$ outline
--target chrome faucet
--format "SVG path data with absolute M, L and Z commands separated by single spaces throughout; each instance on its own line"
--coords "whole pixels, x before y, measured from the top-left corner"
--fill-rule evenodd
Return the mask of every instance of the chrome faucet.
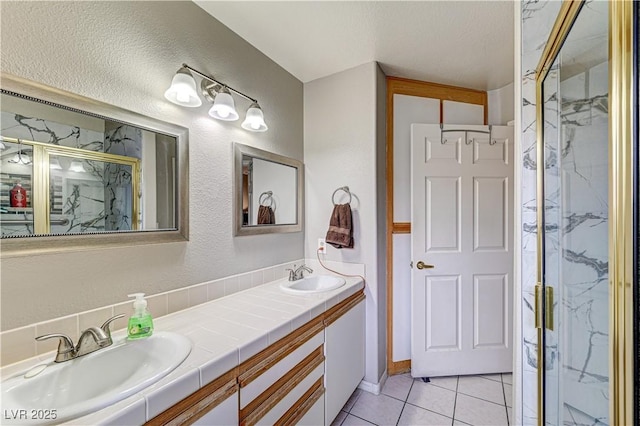
M 123 313 L 110 318 L 100 327 L 90 327 L 82 332 L 77 345 L 74 346 L 72 339 L 64 334 L 56 333 L 39 336 L 34 339 L 41 341 L 53 338 L 59 338 L 58 350 L 54 362 L 59 363 L 64 362 L 90 353 L 103 348 L 110 346 L 113 342 L 111 335 L 110 326 L 111 322 L 124 317 Z
M 304 271 L 306 271 L 310 273 L 314 273 L 312 269 L 303 264 L 304 265 L 302 265 L 296 269 L 286 269 L 288 272 L 289 270 L 289 276 L 288 280 L 291 281 L 296 281 L 301 279 L 304 278 Z M 294 264 L 294 268 L 297 266 L 295 265 Z

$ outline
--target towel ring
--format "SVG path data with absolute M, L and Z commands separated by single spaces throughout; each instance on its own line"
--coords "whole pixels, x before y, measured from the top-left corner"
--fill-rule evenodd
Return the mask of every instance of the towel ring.
M 266 207 L 273 207 L 273 202 L 274 204 L 273 197 L 273 192 L 271 191 L 264 191 L 259 197 L 259 204 L 263 206 L 264 206 L 263 202 L 269 201 L 269 205 Z
M 338 205 L 335 200 L 335 196 L 338 191 L 343 191 L 347 193 L 349 197 L 349 202 L 348 200 L 347 204 L 350 204 L 352 200 L 352 194 L 351 194 L 348 186 L 344 186 L 339 188 L 334 191 L 332 197 L 332 201 L 334 205 Z

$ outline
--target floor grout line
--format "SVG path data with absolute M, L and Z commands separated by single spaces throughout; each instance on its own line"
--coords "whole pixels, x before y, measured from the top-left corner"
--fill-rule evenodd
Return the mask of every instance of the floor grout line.
M 493 380 L 496 382 L 501 383 L 503 394 L 504 405 L 475 396 L 464 393 L 459 391 L 460 380 L 460 376 L 456 376 L 455 395 L 453 411 L 451 421 L 452 426 L 456 421 L 466 425 L 468 423 L 456 420 L 455 415 L 457 407 L 457 400 L 459 394 L 485 402 L 491 403 L 499 406 L 503 405 L 507 419 L 507 426 L 511 425 L 511 419 L 509 419 L 508 408 L 506 401 L 506 395 L 505 384 L 501 373 L 500 378 L 500 382 Z M 398 426 L 407 404 L 420 409 L 426 411 L 448 418 L 449 416 L 408 402 L 409 397 L 417 380 L 420 379 L 412 379 L 409 389 L 404 400 L 381 392 L 380 395 L 402 402 L 402 407 L 394 425 Z M 349 415 L 361 420 L 376 425 L 378 424 L 350 413 L 358 402 L 364 391 L 360 391 L 348 412 L 343 409 L 340 410 L 346 414 L 341 424 L 345 422 Z M 430 385 L 450 391 L 453 390 L 435 384 L 432 382 L 428 382 Z
M 506 418 L 507 418 L 507 426 L 511 425 L 510 424 L 510 422 L 508 410 L 506 400 L 506 395 L 503 378 L 502 379 L 502 374 L 500 375 L 501 379 L 501 382 L 503 393 L 504 402 Z

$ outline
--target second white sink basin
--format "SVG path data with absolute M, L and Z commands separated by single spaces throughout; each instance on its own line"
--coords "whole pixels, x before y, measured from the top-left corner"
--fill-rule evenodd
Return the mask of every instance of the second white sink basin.
M 323 292 L 333 290 L 342 287 L 346 282 L 343 278 L 327 275 L 311 275 L 296 281 L 285 281 L 280 284 L 281 289 L 287 293 L 296 294 L 306 294 Z
M 6 412 L 19 413 L 24 409 L 27 417 L 22 419 L 16 418 L 14 424 L 46 424 L 63 422 L 103 408 L 136 393 L 163 378 L 183 362 L 191 351 L 191 340 L 176 333 L 159 331 L 148 338 L 130 341 L 122 338 L 109 347 L 64 363 L 51 363 L 40 373 L 30 378 L 25 378 L 24 372 L 3 382 L 1 386 L 2 409 Z M 49 410 L 49 419 L 31 418 L 30 413 L 37 410 L 44 411 Z M 2 422 L 12 423 L 11 419 L 4 418 Z

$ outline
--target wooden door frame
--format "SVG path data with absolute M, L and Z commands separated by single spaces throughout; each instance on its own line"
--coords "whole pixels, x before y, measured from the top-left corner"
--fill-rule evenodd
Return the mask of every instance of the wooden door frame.
M 484 124 L 488 124 L 488 101 L 487 92 L 464 88 L 395 77 L 387 77 L 386 122 L 386 197 L 387 201 L 386 218 L 386 229 L 387 251 L 386 265 L 387 313 L 387 371 L 388 375 L 398 374 L 409 371 L 411 367 L 411 359 L 393 362 L 393 234 L 411 234 L 411 222 L 394 222 L 393 214 L 394 210 L 394 174 L 393 153 L 394 141 L 393 137 L 394 127 L 394 104 L 393 99 L 395 94 L 405 95 L 436 99 L 440 100 L 440 115 L 439 122 L 443 124 L 443 101 L 446 100 L 484 106 Z

